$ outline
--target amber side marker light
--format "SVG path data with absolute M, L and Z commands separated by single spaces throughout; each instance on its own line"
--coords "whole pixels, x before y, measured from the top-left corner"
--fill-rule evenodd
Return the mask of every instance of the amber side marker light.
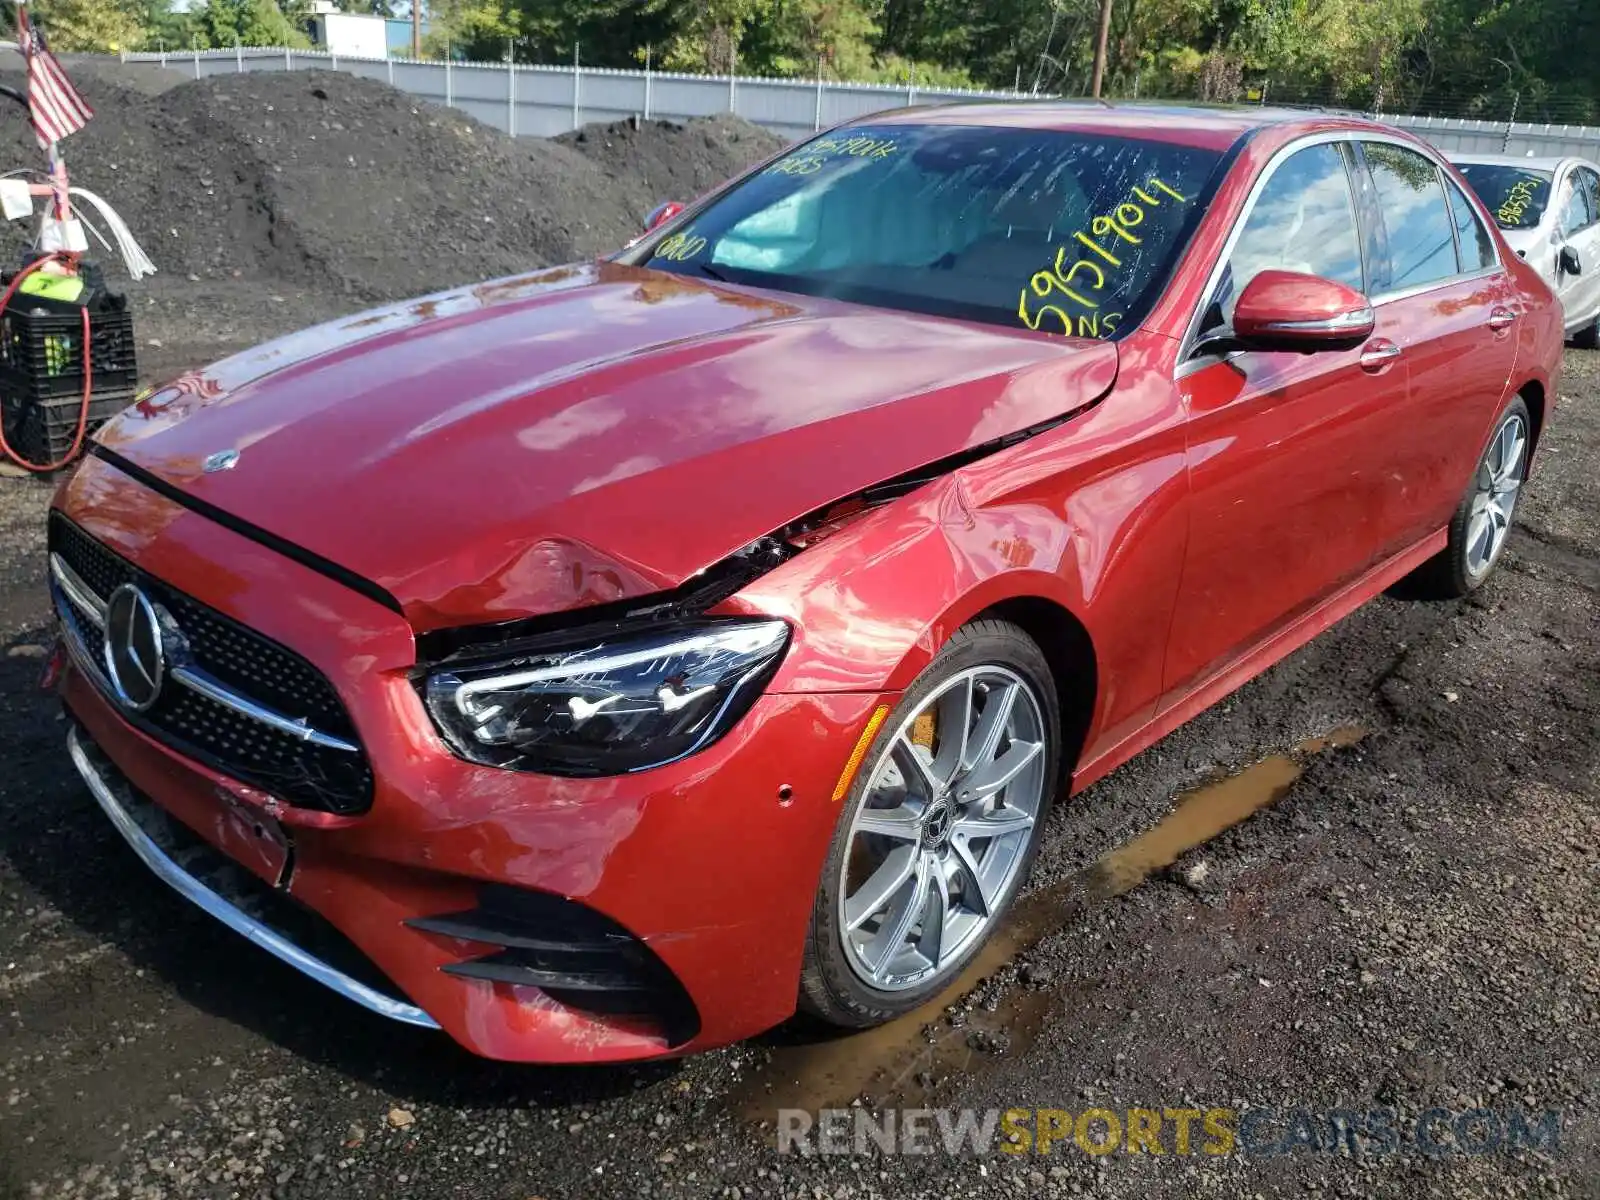
M 848 791 L 871 742 L 889 713 L 889 706 L 880 706 L 872 715 L 857 742 L 843 770 L 832 795 L 832 802 L 840 803 Z

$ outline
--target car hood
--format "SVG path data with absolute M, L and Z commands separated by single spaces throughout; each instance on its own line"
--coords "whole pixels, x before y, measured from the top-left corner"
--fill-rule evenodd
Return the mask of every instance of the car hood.
M 1057 339 L 816 299 L 709 284 L 645 269 L 606 263 L 556 269 L 408 302 L 306 330 L 185 376 L 143 397 L 101 433 L 104 448 L 196 498 L 365 577 L 393 595 L 417 631 L 542 614 L 671 588 L 764 535 L 861 488 L 1072 411 L 1105 394 L 1116 376 L 1117 352 L 1108 342 Z M 232 467 L 206 471 L 207 457 L 237 450 Z

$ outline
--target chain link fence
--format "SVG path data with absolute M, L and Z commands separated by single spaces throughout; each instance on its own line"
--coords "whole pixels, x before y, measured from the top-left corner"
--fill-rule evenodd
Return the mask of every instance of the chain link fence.
M 420 98 L 463 111 L 490 126 L 518 136 L 552 136 L 587 124 L 639 117 L 678 120 L 730 112 L 790 138 L 799 138 L 833 124 L 888 109 L 920 104 L 1045 98 L 1024 93 L 919 87 L 914 81 L 903 85 L 839 83 L 833 81 L 702 75 L 567 66 L 411 60 L 407 58 L 357 59 L 324 52 L 252 47 L 177 53 L 129 53 L 121 60 L 201 76 L 232 72 L 331 69 L 379 79 Z M 1386 112 L 1366 114 L 1417 133 L 1446 152 L 1488 152 L 1538 156 L 1575 154 L 1600 159 L 1600 126 L 1480 117 L 1485 100 L 1463 98 L 1461 117 Z M 1311 97 L 1273 94 L 1270 90 L 1244 100 L 1348 112 L 1349 107 Z M 1519 106 L 1512 98 L 1507 113 Z

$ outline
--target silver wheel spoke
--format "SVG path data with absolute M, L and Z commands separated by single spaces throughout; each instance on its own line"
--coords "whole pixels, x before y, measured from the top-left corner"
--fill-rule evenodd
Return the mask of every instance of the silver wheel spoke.
M 1470 561 L 1480 567 L 1488 562 L 1493 542 L 1493 523 L 1487 512 L 1482 518 L 1478 533 L 1469 544 L 1468 556 Z
M 971 772 L 977 764 L 985 763 L 994 758 L 1008 722 L 1018 690 L 1015 684 L 990 690 L 976 728 L 972 734 L 962 761 L 962 770 Z
M 909 886 L 902 889 L 898 901 L 891 904 L 885 914 L 883 923 L 867 950 L 874 979 L 881 980 L 895 957 L 903 946 L 926 901 L 927 880 L 929 856 L 923 854 L 915 856 L 914 877 Z
M 993 914 L 994 893 L 988 888 L 979 862 L 965 838 L 957 837 L 952 840 L 951 848 L 960 866 L 962 877 L 962 894 L 967 906 L 986 919 Z
M 1034 818 L 1031 814 L 1009 806 L 1001 806 L 992 813 L 983 815 L 962 817 L 955 822 L 953 832 L 958 838 L 977 839 L 1002 837 L 1032 829 Z
M 903 804 L 893 809 L 863 809 L 856 819 L 855 833 L 872 833 L 899 840 L 915 842 L 918 838 L 920 825 L 918 812 Z
M 846 931 L 853 932 L 887 905 L 896 893 L 912 879 L 917 867 L 918 852 L 915 846 L 905 845 L 894 848 L 856 893 L 848 898 L 845 905 Z
M 949 919 L 948 881 L 937 858 L 930 853 L 928 857 L 928 875 L 925 901 L 923 910 L 922 933 L 918 943 L 918 950 L 933 967 L 937 968 L 943 958 L 945 932 Z
M 1043 752 L 1043 742 L 1013 741 L 1002 756 L 972 771 L 961 783 L 960 794 L 962 800 L 979 799 L 998 793 Z
M 1486 512 L 1479 512 L 1472 519 L 1469 525 L 1467 537 L 1467 551 L 1469 560 L 1476 562 L 1481 558 L 1480 544 L 1484 541 L 1490 525 L 1490 520 Z
M 939 697 L 936 712 L 939 739 L 938 752 L 931 768 L 932 774 L 940 785 L 947 786 L 964 769 L 971 730 L 973 707 L 973 678 L 969 676 L 958 686 L 950 689 Z
M 895 763 L 899 768 L 908 790 L 913 790 L 924 799 L 930 799 L 940 790 L 940 781 L 933 776 L 931 764 L 923 759 L 916 745 L 903 732 L 896 737 L 891 751 Z
M 1513 438 L 1505 458 L 1496 474 L 1497 483 L 1503 488 L 1517 479 L 1520 471 L 1524 440 L 1512 426 Z

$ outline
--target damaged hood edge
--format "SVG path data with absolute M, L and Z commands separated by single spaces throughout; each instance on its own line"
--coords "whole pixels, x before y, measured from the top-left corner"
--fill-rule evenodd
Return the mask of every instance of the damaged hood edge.
M 369 595 L 390 595 L 417 633 L 517 620 L 674 591 L 763 538 L 839 501 L 899 480 L 930 478 L 1066 418 L 1108 393 L 1117 373 L 1114 343 L 1053 338 L 812 298 L 711 285 L 640 269 L 600 263 L 549 286 L 502 290 L 509 300 L 414 319 L 374 336 L 372 317 L 355 320 L 344 343 L 323 329 L 304 355 L 289 340 L 273 370 L 157 394 L 109 426 L 104 449 L 159 488 L 293 555 Z M 237 449 L 235 468 L 208 474 L 200 466 L 209 455 Z

